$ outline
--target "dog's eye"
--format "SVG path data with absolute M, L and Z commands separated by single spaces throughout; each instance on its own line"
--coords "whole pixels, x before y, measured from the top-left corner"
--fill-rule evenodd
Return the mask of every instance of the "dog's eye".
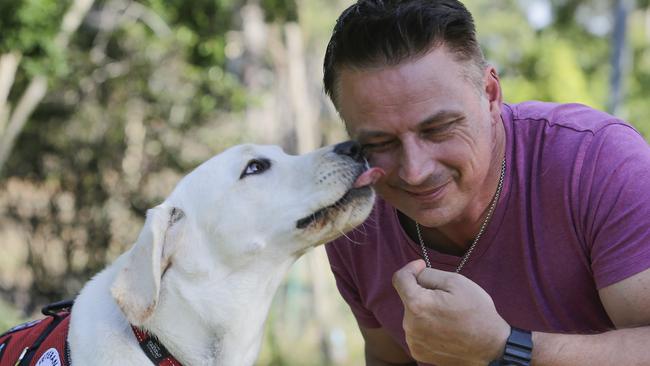
M 246 176 L 250 175 L 259 174 L 269 169 L 271 165 L 270 161 L 266 159 L 254 159 L 249 161 L 247 165 L 240 175 L 240 180 Z

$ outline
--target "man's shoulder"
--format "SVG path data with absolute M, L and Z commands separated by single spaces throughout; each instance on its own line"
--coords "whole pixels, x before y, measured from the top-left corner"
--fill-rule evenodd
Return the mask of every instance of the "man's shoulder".
M 628 123 L 618 118 L 607 113 L 582 104 L 574 103 L 565 104 L 534 101 L 529 101 L 516 104 L 508 104 L 504 105 L 507 113 L 511 116 L 511 120 L 514 125 L 529 128 L 539 128 L 572 132 L 596 134 L 604 128 L 611 125 L 624 125 L 632 128 Z

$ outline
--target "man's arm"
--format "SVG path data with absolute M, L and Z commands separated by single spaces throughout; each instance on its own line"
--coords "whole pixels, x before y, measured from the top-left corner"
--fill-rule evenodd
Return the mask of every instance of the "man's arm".
M 502 352 L 508 332 L 503 329 L 505 322 L 498 314 L 489 296 L 477 285 L 462 275 L 430 269 L 423 270 L 424 264 L 420 261 L 409 264 L 395 274 L 394 284 L 405 306 L 404 327 L 411 354 L 418 361 L 435 364 L 485 365 Z M 594 335 L 558 334 L 534 332 L 532 365 L 537 366 L 605 366 L 618 365 L 635 366 L 650 365 L 650 269 L 604 288 L 600 292 L 601 300 L 612 321 L 618 329 Z
M 604 288 L 599 292 L 601 300 L 610 318 L 618 329 L 595 335 L 565 335 L 533 332 L 533 364 L 537 366 L 551 365 L 555 366 L 584 365 L 588 364 L 593 366 L 606 365 L 650 365 L 650 345 L 648 341 L 650 337 L 650 269 Z
M 360 330 L 365 342 L 365 350 L 366 366 L 415 366 L 416 364 L 398 344 L 381 328 L 367 328 L 360 326 Z

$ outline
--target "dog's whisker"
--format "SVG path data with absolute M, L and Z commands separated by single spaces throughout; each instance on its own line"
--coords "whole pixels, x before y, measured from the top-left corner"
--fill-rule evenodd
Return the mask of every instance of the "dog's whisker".
M 354 230 L 360 232 L 362 236 L 367 237 L 368 235 L 368 231 L 365 223 L 362 223 L 361 225 L 354 229 Z
M 352 233 L 357 232 L 361 233 L 360 234 L 360 236 L 367 236 L 367 234 L 365 231 L 361 231 L 361 230 L 354 228 L 356 229 L 353 229 Z M 346 235 L 344 236 L 349 239 L 350 242 L 354 244 L 363 245 L 363 243 L 362 242 L 358 242 L 350 238 Z
M 369 217 L 363 224 L 363 226 L 367 226 L 372 229 L 376 229 L 377 227 L 377 221 L 375 217 Z
M 338 231 L 339 233 L 347 239 L 350 243 L 358 245 L 361 245 L 364 244 L 353 239 L 345 233 L 343 231 L 339 230 Z

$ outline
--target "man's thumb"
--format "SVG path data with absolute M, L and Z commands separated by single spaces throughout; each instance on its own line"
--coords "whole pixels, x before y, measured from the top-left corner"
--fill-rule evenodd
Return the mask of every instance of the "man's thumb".
M 417 282 L 421 287 L 432 290 L 440 290 L 448 292 L 451 290 L 451 286 L 454 280 L 458 280 L 458 278 L 463 276 L 457 274 L 453 272 L 449 272 L 431 268 L 427 268 L 419 273 L 416 278 Z
M 417 277 L 426 266 L 423 260 L 419 259 L 409 263 L 396 272 L 395 273 L 392 278 L 392 283 L 403 302 L 405 302 L 414 297 L 423 289 L 419 286 L 417 281 Z

